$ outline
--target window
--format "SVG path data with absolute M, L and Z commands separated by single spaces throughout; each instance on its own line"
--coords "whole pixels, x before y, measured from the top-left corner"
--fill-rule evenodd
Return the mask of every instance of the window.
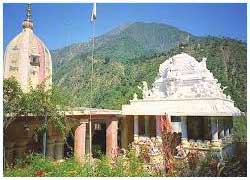
M 39 55 L 31 55 L 30 58 L 30 64 L 33 66 L 40 66 L 39 57 Z
M 94 130 L 102 130 L 101 125 L 100 123 L 95 123 L 94 126 Z

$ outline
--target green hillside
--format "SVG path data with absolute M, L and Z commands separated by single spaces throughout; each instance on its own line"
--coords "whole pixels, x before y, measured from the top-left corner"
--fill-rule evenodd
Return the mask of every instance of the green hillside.
M 157 74 L 159 65 L 169 57 L 181 52 L 177 46 L 180 42 L 189 43 L 183 50 L 200 61 L 203 57 L 207 57 L 207 67 L 210 70 L 223 86 L 228 86 L 225 92 L 232 97 L 236 104 L 242 111 L 246 111 L 246 90 L 247 70 L 246 61 L 247 57 L 246 44 L 232 39 L 209 37 L 196 37 L 168 25 L 153 23 L 133 23 L 117 28 L 110 32 L 97 38 L 97 48 L 95 51 L 94 76 L 93 94 L 94 96 L 92 103 L 94 107 L 116 109 L 120 109 L 122 104 L 127 104 L 132 97 L 134 93 L 140 93 L 137 87 L 143 81 L 147 81 L 149 85 L 153 82 Z M 79 45 L 74 45 L 65 49 L 56 50 L 52 54 L 52 58 L 54 62 L 53 79 L 53 83 L 60 87 L 62 93 L 70 99 L 69 104 L 76 106 L 90 106 L 90 88 L 91 62 L 88 42 L 84 47 Z M 63 56 L 69 49 L 71 52 L 70 56 Z
M 175 47 L 181 42 L 185 42 L 195 37 L 188 33 L 180 30 L 174 27 L 165 24 L 155 23 L 147 23 L 137 22 L 135 23 L 124 24 L 116 28 L 105 34 L 100 36 L 95 39 L 95 50 L 96 48 L 95 56 L 101 58 L 109 58 L 113 60 L 122 61 L 137 58 L 141 56 L 147 55 L 151 55 L 157 52 L 165 52 Z M 53 62 L 54 67 L 58 68 L 66 62 L 71 60 L 74 56 L 88 54 L 91 52 L 92 45 L 92 41 L 89 42 L 72 44 L 73 45 L 60 49 L 51 51 Z

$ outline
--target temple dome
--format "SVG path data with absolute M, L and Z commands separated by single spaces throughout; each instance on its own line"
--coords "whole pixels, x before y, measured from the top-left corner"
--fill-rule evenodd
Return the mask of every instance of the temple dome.
M 193 57 L 185 53 L 181 53 L 170 58 L 160 65 L 158 75 L 153 85 L 151 95 L 145 98 L 150 98 L 159 96 L 159 91 L 161 97 L 168 98 L 195 98 L 204 97 L 209 98 L 213 97 L 217 98 L 219 97 L 223 99 L 227 99 L 231 100 L 229 96 L 228 97 L 224 94 L 220 84 L 213 76 L 213 74 L 207 69 L 206 64 L 206 57 L 200 63 Z
M 34 34 L 33 29 L 33 23 L 31 19 L 31 7 L 32 6 L 28 5 L 27 12 L 27 16 L 22 25 L 23 29 L 21 33 L 20 33 L 14 38 L 10 42 L 7 46 L 4 57 L 4 78 L 7 79 L 13 77 L 20 83 L 21 87 L 24 91 L 28 91 L 31 87 L 35 88 L 44 81 L 47 88 L 52 84 L 52 66 L 51 57 L 50 53 L 48 49 L 40 39 Z
M 160 65 L 159 71 L 160 75 L 165 75 L 163 74 L 169 72 L 167 71 L 174 72 L 179 72 L 195 70 L 195 69 L 199 68 L 198 62 L 191 56 L 185 53 L 181 53 L 183 54 L 178 54 L 165 61 L 165 62 Z
M 160 65 L 158 74 L 153 84 L 151 89 L 149 89 L 147 83 L 143 81 L 143 87 L 139 87 L 142 91 L 143 95 L 143 99 L 137 99 L 137 95 L 135 95 L 133 100 L 131 100 L 129 105 L 122 105 L 122 113 L 125 115 L 162 115 L 166 113 L 171 115 L 198 116 L 237 116 L 241 114 L 241 111 L 235 106 L 230 96 L 228 96 L 223 92 L 226 87 L 222 87 L 218 80 L 214 78 L 213 74 L 206 68 L 206 58 L 203 58 L 201 62 L 199 62 L 193 57 L 185 53 L 180 53 L 168 59 Z

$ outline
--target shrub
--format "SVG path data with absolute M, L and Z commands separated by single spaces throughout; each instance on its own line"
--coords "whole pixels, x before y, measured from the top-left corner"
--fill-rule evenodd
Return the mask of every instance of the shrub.
M 82 164 L 80 164 L 72 158 L 67 159 L 63 162 L 54 162 L 43 157 L 42 155 L 34 154 L 27 156 L 24 160 L 19 160 L 15 167 L 11 169 L 6 169 L 3 176 L 16 177 L 40 177 L 44 176 L 51 177 L 73 177 L 78 176 L 85 177 L 89 176 L 104 177 L 109 177 L 116 176 L 114 177 L 137 176 L 155 176 L 154 172 L 151 172 L 145 169 L 144 170 L 144 165 L 142 161 L 137 157 L 133 151 L 129 151 L 126 155 L 119 155 L 112 159 L 103 155 L 100 159 L 94 159 L 90 165 L 88 158 L 86 156 L 86 161 Z
M 31 176 L 46 176 L 46 172 L 53 171 L 54 167 L 52 163 L 52 162 L 45 158 L 44 159 L 42 155 L 35 154 L 31 154 L 24 159 L 18 159 L 17 158 L 15 167 L 12 169 L 7 169 L 4 174 L 6 176 L 16 176 L 20 177 Z
M 247 123 L 246 116 L 242 116 L 235 118 L 233 122 L 233 126 L 234 128 L 233 127 L 234 141 L 237 142 L 246 142 L 247 140 Z

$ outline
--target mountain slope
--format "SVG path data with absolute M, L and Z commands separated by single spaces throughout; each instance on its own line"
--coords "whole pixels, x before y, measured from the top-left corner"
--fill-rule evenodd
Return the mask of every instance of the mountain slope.
M 137 23 L 127 25 L 114 30 L 105 35 L 99 37 L 96 52 L 94 67 L 93 92 L 94 98 L 91 104 L 95 107 L 101 108 L 120 109 L 122 104 L 127 104 L 135 92 L 141 95 L 137 87 L 143 81 L 147 81 L 149 85 L 154 81 L 160 64 L 170 57 L 182 51 L 176 46 L 179 42 L 185 42 L 185 38 L 190 37 L 187 46 L 182 50 L 199 60 L 203 57 L 207 57 L 207 67 L 214 75 L 218 79 L 222 86 L 228 86 L 224 93 L 231 96 L 241 110 L 246 112 L 246 85 L 247 75 L 246 62 L 247 57 L 246 44 L 235 40 L 210 37 L 195 37 L 184 32 L 180 31 L 176 32 L 176 29 L 170 30 L 168 26 L 154 23 L 150 24 Z M 60 87 L 62 91 L 68 96 L 74 106 L 90 106 L 90 88 L 91 60 L 87 44 L 83 54 L 80 47 L 77 55 L 70 59 L 64 60 L 53 74 L 53 83 Z M 158 33 L 154 34 L 156 28 Z M 178 33 L 180 37 L 176 37 Z M 147 27 L 152 25 L 153 27 Z
M 165 24 L 155 23 L 147 23 L 137 22 L 135 23 L 125 24 L 118 27 L 105 34 L 100 36 L 96 38 L 95 45 L 95 56 L 101 58 L 108 58 L 113 60 L 124 61 L 136 58 L 145 55 L 151 55 L 155 53 L 166 52 L 171 49 L 177 46 L 181 42 L 186 42 L 190 39 L 195 38 L 195 37 L 188 33 L 180 30 L 174 27 Z M 75 56 L 87 54 L 91 52 L 92 42 L 88 42 L 86 43 L 79 43 L 60 49 L 51 51 L 53 62 L 55 69 L 59 68 L 59 66 L 75 57 Z
M 77 55 L 81 54 L 81 53 L 86 51 L 87 52 L 85 43 L 76 43 L 69 46 L 59 49 L 50 51 L 51 53 L 53 65 L 53 69 L 57 69 L 62 65 L 69 60 L 70 60 Z

